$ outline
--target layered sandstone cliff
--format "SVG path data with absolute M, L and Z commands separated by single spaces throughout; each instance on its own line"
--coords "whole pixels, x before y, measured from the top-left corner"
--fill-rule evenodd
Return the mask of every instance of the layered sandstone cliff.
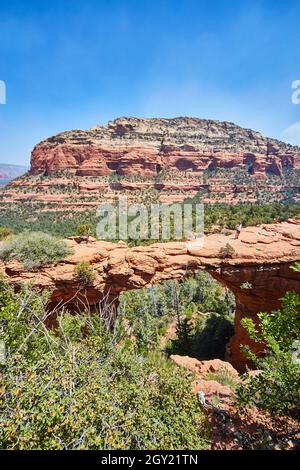
M 179 171 L 190 171 L 197 175 L 202 175 L 204 170 L 212 170 L 220 168 L 244 168 L 257 179 L 266 179 L 267 172 L 280 176 L 284 168 L 300 169 L 300 149 L 276 140 L 263 137 L 260 133 L 240 127 L 232 123 L 185 117 L 170 119 L 119 118 L 103 126 L 98 126 L 87 131 L 79 130 L 64 132 L 39 143 L 33 150 L 31 160 L 31 174 L 36 175 L 41 173 L 50 174 L 66 170 L 78 176 L 104 176 L 115 172 L 120 175 L 156 176 L 164 170 L 175 169 Z

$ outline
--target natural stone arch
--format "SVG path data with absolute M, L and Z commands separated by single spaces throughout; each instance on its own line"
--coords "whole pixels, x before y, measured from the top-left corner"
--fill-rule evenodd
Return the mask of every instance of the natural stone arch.
M 282 298 L 287 291 L 291 290 L 300 294 L 300 274 L 292 270 L 291 266 L 300 259 L 300 221 L 290 221 L 279 224 L 266 225 L 244 229 L 239 240 L 221 234 L 211 235 L 205 238 L 204 246 L 200 248 L 197 244 L 183 242 L 159 243 L 147 246 L 128 247 L 123 241 L 117 244 L 92 240 L 88 243 L 80 244 L 76 238 L 68 241 L 74 248 L 75 253 L 64 262 L 56 266 L 42 268 L 39 272 L 25 272 L 20 264 L 15 262 L 0 266 L 0 270 L 16 284 L 26 281 L 31 282 L 39 288 L 47 288 L 52 290 L 50 301 L 52 307 L 66 301 L 73 305 L 84 306 L 84 300 L 93 308 L 107 296 L 116 303 L 120 294 L 125 291 L 142 288 L 170 279 L 182 280 L 188 272 L 206 271 L 234 293 L 236 300 L 235 334 L 231 341 L 232 364 L 241 369 L 245 364 L 245 359 L 240 350 L 240 344 L 247 344 L 251 343 L 240 323 L 241 318 L 248 316 L 256 319 L 258 311 L 270 312 L 280 307 Z M 89 261 L 97 275 L 93 285 L 82 288 L 74 276 L 74 266 L 81 260 Z M 232 258 L 222 258 L 219 250 L 229 243 L 235 249 Z

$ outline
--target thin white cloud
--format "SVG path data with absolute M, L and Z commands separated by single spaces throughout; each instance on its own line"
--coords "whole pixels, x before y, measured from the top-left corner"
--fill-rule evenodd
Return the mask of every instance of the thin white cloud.
M 288 127 L 283 131 L 283 134 L 288 142 L 294 145 L 299 145 L 300 147 L 300 122 L 296 122 Z

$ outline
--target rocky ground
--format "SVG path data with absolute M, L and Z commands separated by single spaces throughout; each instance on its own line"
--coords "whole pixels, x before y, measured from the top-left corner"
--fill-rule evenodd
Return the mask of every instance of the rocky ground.
M 235 388 L 241 379 L 237 371 L 227 362 L 217 359 L 209 361 L 202 361 L 186 356 L 174 355 L 170 357 L 179 367 L 183 367 L 194 374 L 193 391 L 197 396 L 200 404 L 207 414 L 211 429 L 212 450 L 251 450 L 256 449 L 279 450 L 300 450 L 300 419 L 276 416 L 256 408 L 250 408 L 246 410 L 238 410 L 235 401 Z M 249 375 L 259 373 L 259 371 L 251 371 Z

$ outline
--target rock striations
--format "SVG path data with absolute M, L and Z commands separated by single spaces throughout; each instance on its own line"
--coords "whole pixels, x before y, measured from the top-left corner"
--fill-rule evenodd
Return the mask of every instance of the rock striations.
M 300 149 L 276 140 L 264 137 L 260 133 L 240 127 L 232 123 L 185 117 L 171 119 L 119 118 L 103 126 L 98 126 L 90 130 L 78 130 L 60 133 L 36 145 L 31 155 L 31 168 L 29 173 L 11 182 L 0 194 L 0 207 L 9 208 L 11 204 L 25 204 L 27 199 L 36 206 L 36 210 L 63 210 L 77 212 L 95 209 L 103 201 L 112 202 L 125 194 L 131 202 L 145 203 L 156 202 L 166 203 L 179 202 L 196 197 L 204 204 L 224 204 L 294 202 L 300 201 Z
M 202 175 L 204 170 L 212 170 L 220 168 L 246 168 L 256 179 L 265 180 L 268 171 L 280 177 L 284 168 L 300 169 L 300 149 L 273 139 L 263 137 L 260 133 L 240 127 L 232 123 L 185 117 L 169 119 L 119 118 L 103 126 L 98 126 L 87 131 L 79 130 L 64 132 L 39 143 L 33 150 L 31 160 L 31 174 L 36 175 L 41 173 L 50 174 L 66 170 L 78 176 L 104 176 L 114 172 L 121 175 L 157 176 L 162 170 L 171 168 L 180 171 L 191 171 L 195 174 Z

